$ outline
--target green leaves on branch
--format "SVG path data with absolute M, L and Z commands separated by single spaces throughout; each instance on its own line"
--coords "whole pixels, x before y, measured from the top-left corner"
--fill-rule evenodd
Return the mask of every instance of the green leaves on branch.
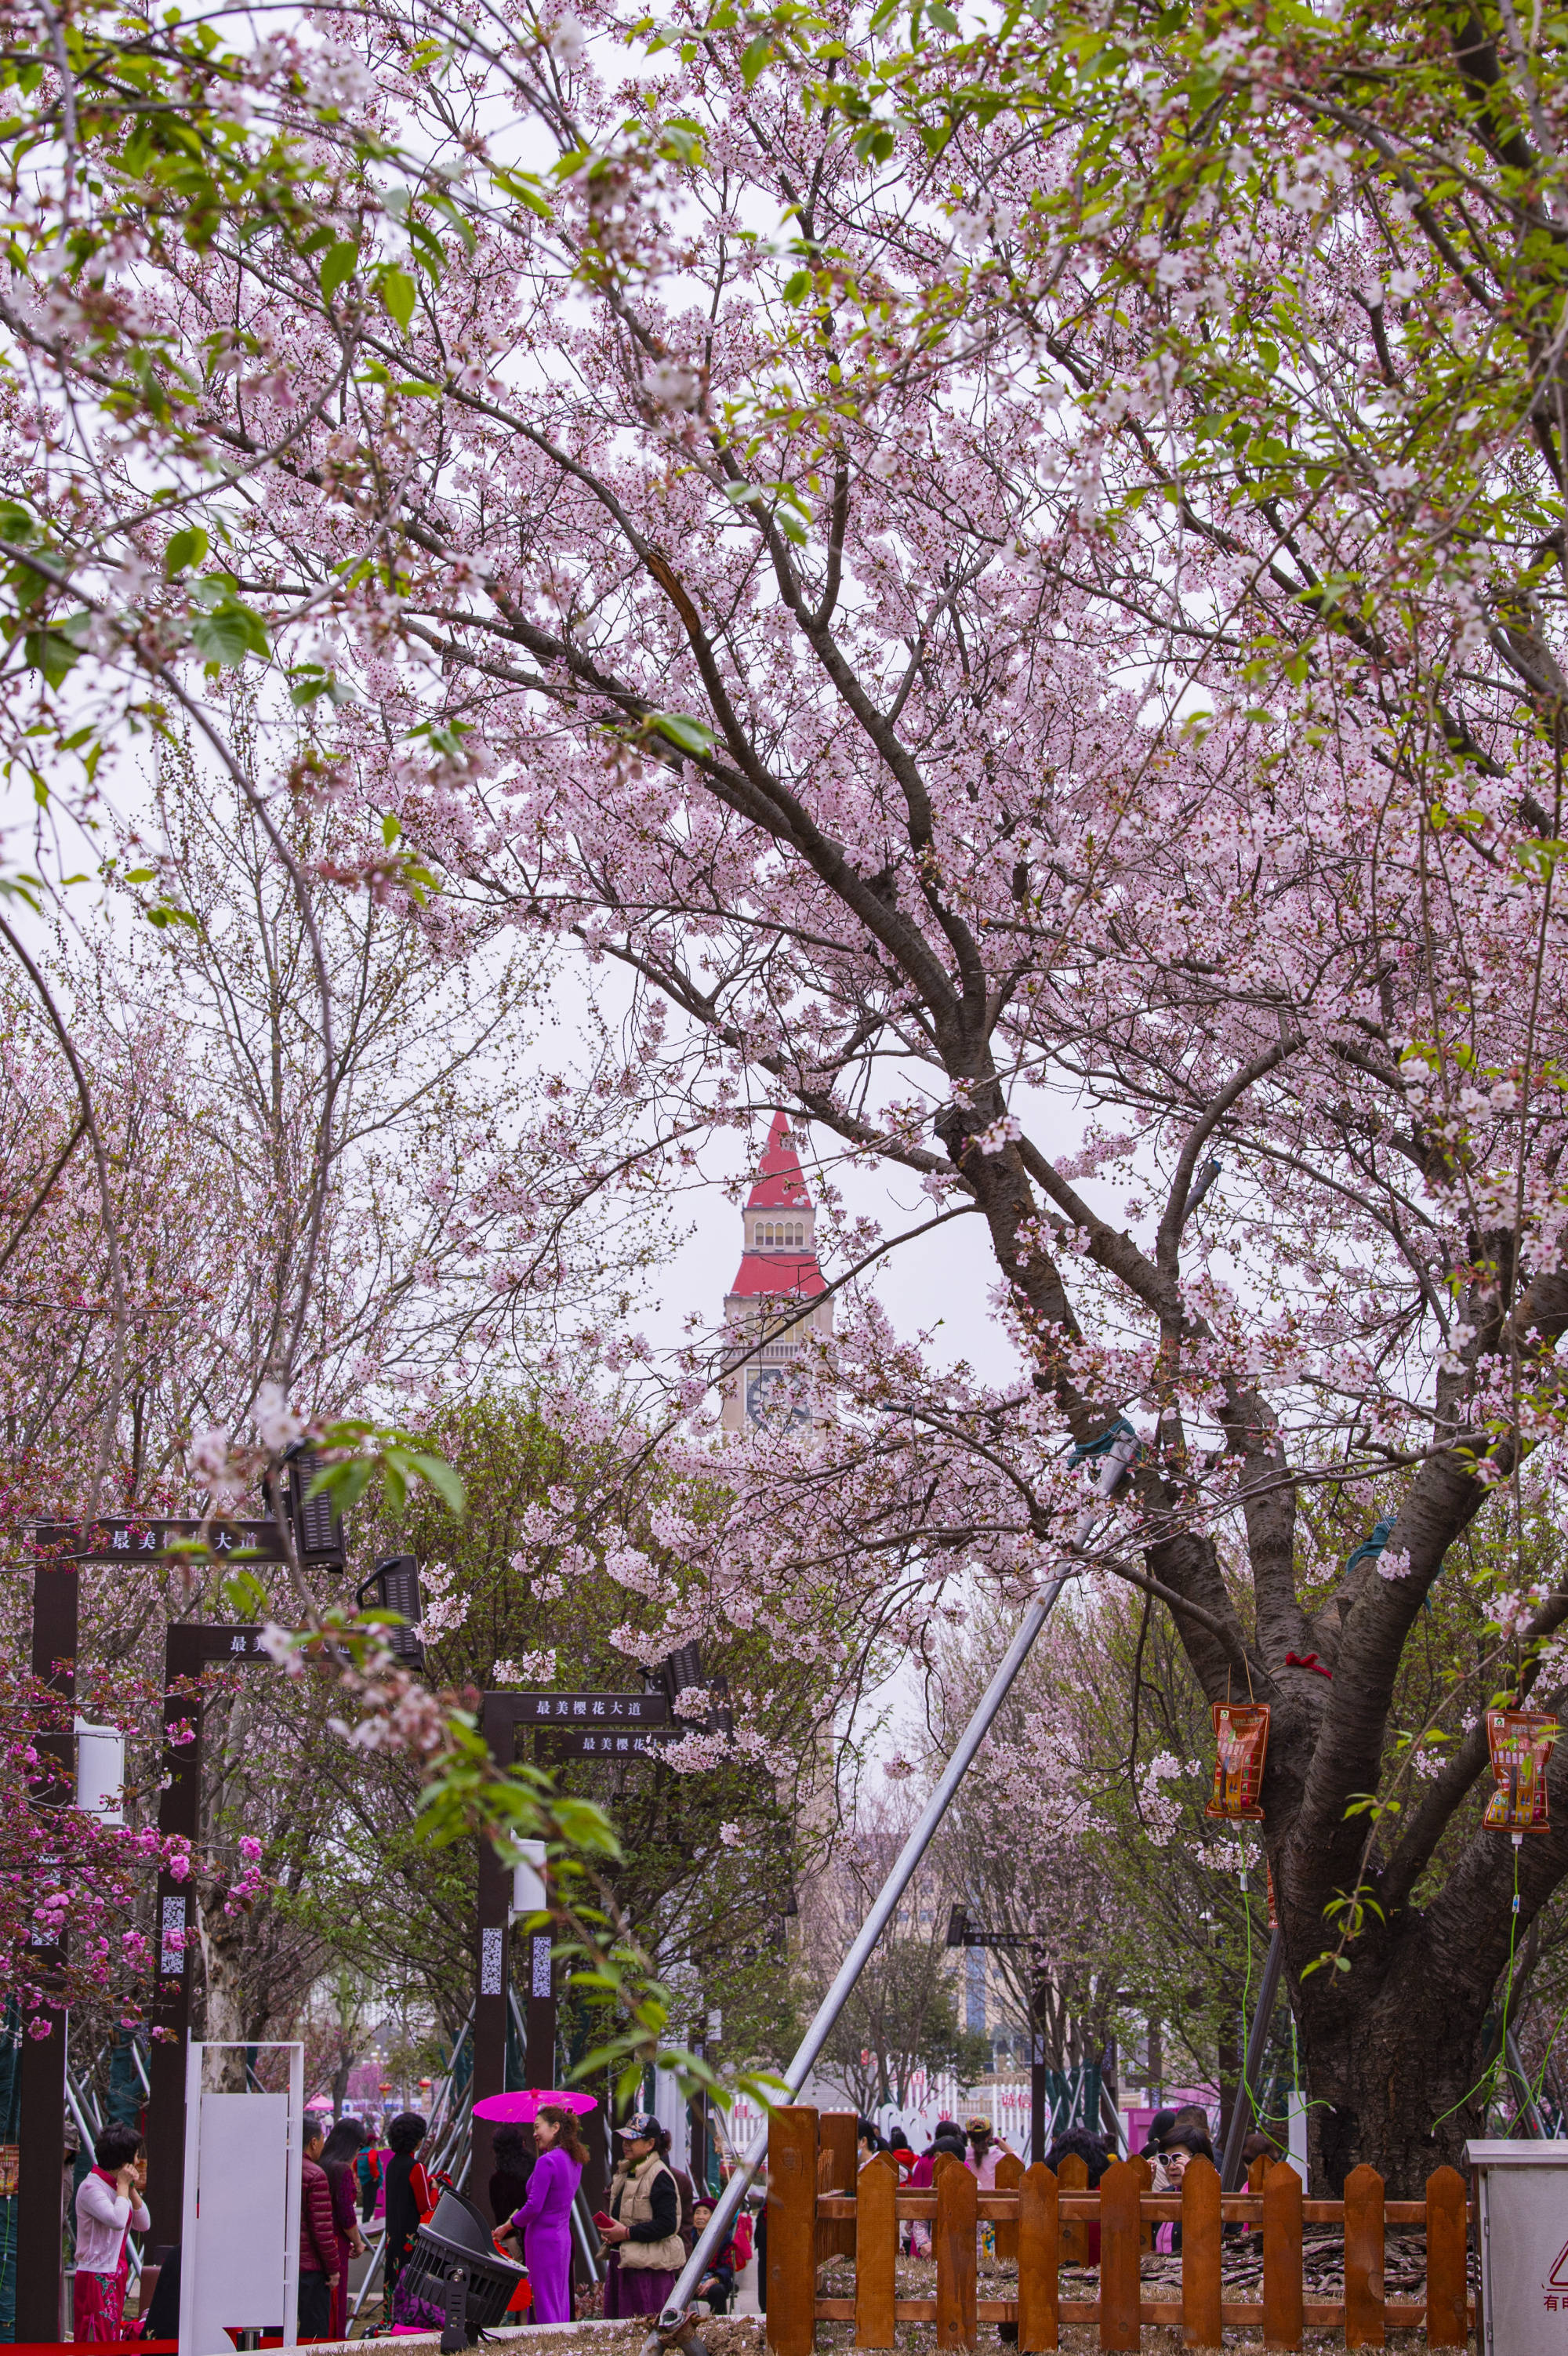
M 40 672 L 49 688 L 59 686 L 80 659 L 92 618 L 87 612 L 80 612 L 47 627 L 25 632 L 23 641 L 24 655 L 27 664 Z
M 382 1483 L 391 1512 L 401 1513 L 411 1489 L 424 1483 L 459 1519 L 466 1511 L 466 1494 L 460 1475 L 444 1458 L 429 1450 L 416 1435 L 363 1419 L 348 1419 L 326 1425 L 317 1443 L 328 1459 L 313 1483 L 310 1494 L 328 1495 L 339 1514 L 349 1510 L 374 1479 Z
M 335 709 L 360 701 L 358 691 L 349 683 L 339 679 L 336 672 L 317 662 L 306 662 L 293 668 L 290 672 L 290 700 L 295 709 L 303 709 L 325 697 Z
M 217 574 L 205 577 L 194 588 L 191 595 L 200 609 L 191 626 L 191 644 L 211 671 L 241 666 L 250 654 L 266 659 L 272 649 L 267 629 L 261 617 L 240 599 L 231 576 Z

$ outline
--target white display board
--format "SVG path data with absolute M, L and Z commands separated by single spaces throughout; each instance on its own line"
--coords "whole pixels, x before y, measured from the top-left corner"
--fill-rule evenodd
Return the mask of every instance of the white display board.
M 78 1809 L 96 1816 L 106 1826 L 123 1826 L 124 1820 L 123 1793 L 124 1775 L 124 1734 L 115 1728 L 95 1725 L 78 1716 L 74 1723 L 77 1749 L 75 1804 Z
M 690 2166 L 690 2120 L 686 2101 L 682 2098 L 677 2075 L 671 2072 L 656 2068 L 654 2074 L 653 2115 L 671 2136 L 670 2163 L 674 2168 L 687 2170 Z
M 303 2047 L 298 2042 L 250 2048 L 191 2042 L 188 2054 L 185 2167 L 180 2270 L 179 2356 L 234 2356 L 231 2329 L 282 2330 L 284 2347 L 296 2347 L 303 2126 Z M 203 2090 L 205 2056 L 224 2051 L 283 2051 L 288 2056 L 288 2088 L 285 2093 L 230 2093 Z
M 1301 2177 L 1305 2190 L 1309 2185 L 1307 2096 L 1298 2092 L 1287 2094 L 1287 2125 L 1288 2145 L 1286 2158 Z
M 1464 2156 L 1477 2178 L 1484 2328 L 1480 2356 L 1568 2356 L 1568 2140 L 1487 2140 L 1470 2141 Z

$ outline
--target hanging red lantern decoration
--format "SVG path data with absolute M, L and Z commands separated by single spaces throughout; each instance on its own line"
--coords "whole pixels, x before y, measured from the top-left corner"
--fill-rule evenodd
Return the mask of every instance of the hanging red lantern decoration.
M 1272 1933 L 1278 1928 L 1277 1902 L 1272 1866 L 1265 1861 L 1267 1897 L 1267 1926 Z
M 1543 1832 L 1550 1828 L 1546 1771 L 1561 1728 L 1558 1720 L 1546 1712 L 1494 1708 L 1487 1712 L 1486 1720 L 1491 1765 L 1497 1787 L 1487 1804 L 1483 1821 L 1487 1828 L 1507 1830 L 1517 1837 L 1528 1832 Z
M 1262 1822 L 1263 1813 L 1259 1798 L 1265 1763 L 1271 1711 L 1268 1704 L 1226 1702 L 1211 1706 L 1218 1751 L 1212 1794 L 1205 1807 L 1207 1816 L 1232 1821 Z

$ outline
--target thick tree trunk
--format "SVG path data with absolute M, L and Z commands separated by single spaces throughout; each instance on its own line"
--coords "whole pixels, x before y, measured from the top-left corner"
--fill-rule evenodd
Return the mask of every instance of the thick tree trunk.
M 1429 2174 L 1441 2164 L 1458 2165 L 1465 2142 L 1482 2128 L 1477 2083 L 1482 2074 L 1483 2033 L 1493 1991 L 1474 1970 L 1446 1968 L 1421 1916 L 1406 1914 L 1396 1932 L 1352 1944 L 1348 1974 L 1325 1966 L 1302 1983 L 1291 1967 L 1291 1988 L 1309 2099 L 1309 2149 L 1314 2188 L 1337 2198 L 1350 2169 L 1364 2162 L 1382 2175 L 1390 2198 L 1420 2199 Z

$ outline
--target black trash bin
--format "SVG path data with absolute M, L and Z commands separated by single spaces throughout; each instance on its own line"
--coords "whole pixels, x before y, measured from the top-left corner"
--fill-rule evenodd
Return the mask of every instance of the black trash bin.
M 449 2186 L 444 2187 L 433 2216 L 419 2227 L 401 2281 L 412 2294 L 442 2310 L 445 2321 L 440 2344 L 445 2356 L 470 2347 L 483 2331 L 500 2323 L 525 2273 L 495 2249 L 491 2230 L 476 2204 Z

